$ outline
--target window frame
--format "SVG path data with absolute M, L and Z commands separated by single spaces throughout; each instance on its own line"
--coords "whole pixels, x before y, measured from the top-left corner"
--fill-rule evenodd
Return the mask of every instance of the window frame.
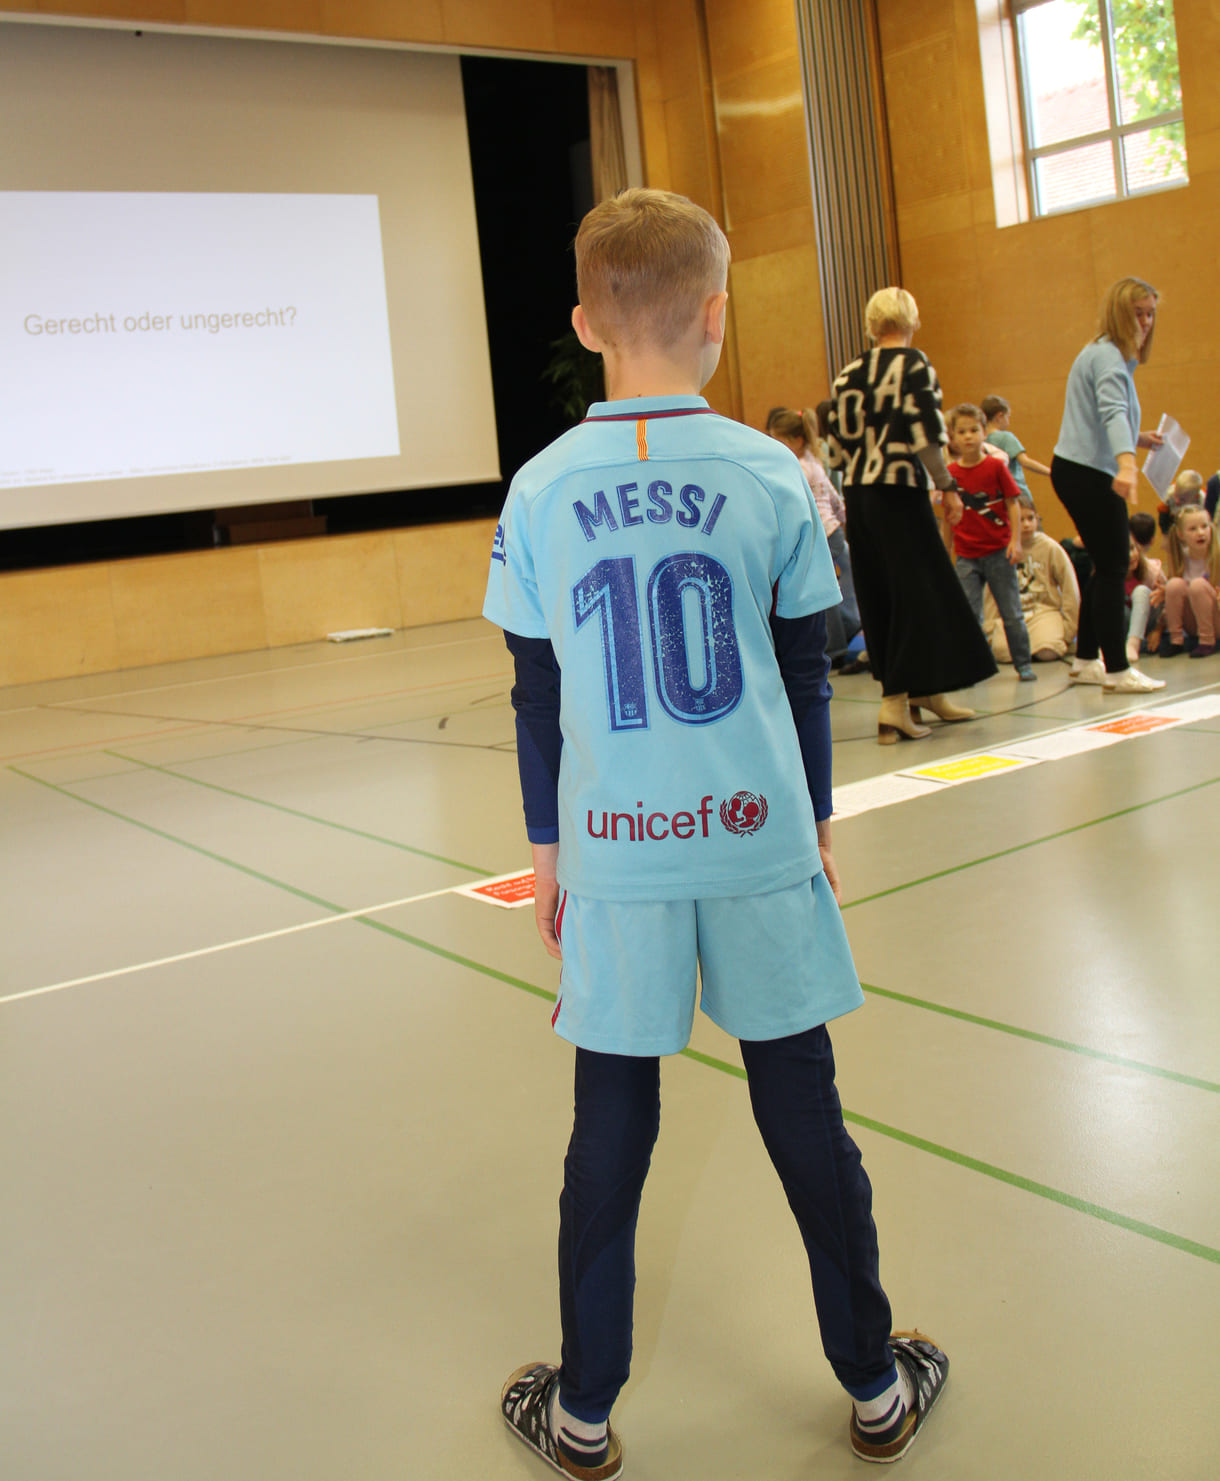
M 1033 145 L 1034 123 L 1022 39 L 1021 16 L 1039 8 L 1052 0 L 1008 0 L 1023 144 L 1023 160 L 1027 197 L 1031 219 L 1057 215 L 1176 188 L 1189 184 L 1189 176 L 1130 189 L 1124 144 L 1127 139 L 1168 125 L 1185 123 L 1182 107 L 1127 123 L 1121 122 L 1120 91 L 1113 31 L 1113 14 L 1110 0 L 1091 0 L 1098 10 L 1110 127 L 1041 146 Z M 1107 142 L 1111 145 L 1116 191 L 1102 196 L 1077 200 L 1065 205 L 1044 208 L 1040 199 L 1037 164 L 1042 159 Z

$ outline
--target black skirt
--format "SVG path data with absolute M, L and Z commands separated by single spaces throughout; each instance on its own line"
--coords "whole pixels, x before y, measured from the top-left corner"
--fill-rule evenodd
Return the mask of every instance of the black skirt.
M 965 688 L 994 675 L 998 670 L 988 644 L 968 602 L 945 547 L 926 491 L 906 485 L 858 484 L 844 487 L 848 540 L 857 595 L 871 667 L 885 695 L 905 693 L 917 697 Z

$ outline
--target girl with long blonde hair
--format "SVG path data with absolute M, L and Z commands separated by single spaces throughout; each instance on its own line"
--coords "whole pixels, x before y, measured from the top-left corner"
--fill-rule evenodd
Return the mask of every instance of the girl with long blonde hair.
M 1217 626 L 1220 622 L 1220 534 L 1204 506 L 1195 504 L 1180 508 L 1166 537 L 1166 563 L 1170 578 L 1166 589 L 1165 606 L 1169 643 L 1162 647 L 1162 657 L 1174 657 L 1185 651 L 1185 638 L 1188 633 L 1196 635 L 1197 641 L 1190 655 L 1193 659 L 1209 657 L 1216 651 Z

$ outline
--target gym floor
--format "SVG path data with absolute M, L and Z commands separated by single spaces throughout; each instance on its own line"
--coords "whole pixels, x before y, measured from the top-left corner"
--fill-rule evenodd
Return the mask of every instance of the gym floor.
M 445 1481 L 547 1474 L 498 1418 L 499 1385 L 519 1363 L 557 1356 L 556 1202 L 571 1109 L 571 1051 L 548 1028 L 557 975 L 525 909 L 502 909 L 454 891 L 528 866 L 516 779 L 508 659 L 496 630 L 472 620 L 342 647 L 322 644 L 0 691 L 3 947 L 0 963 L 0 1448 L 4 1481 Z M 868 1003 L 833 1027 L 843 1099 L 873 1182 L 883 1270 L 898 1326 L 932 1334 L 953 1360 L 946 1397 L 901 1469 L 909 1481 L 1028 1481 L 1028 1477 L 1199 1481 L 1216 1476 L 1215 1333 L 1220 1327 L 1220 1011 L 1217 914 L 1220 660 L 1146 663 L 1170 687 L 1142 702 L 1069 687 L 1064 666 L 1039 666 L 1036 686 L 1003 674 L 970 692 L 983 716 L 912 745 L 876 746 L 877 686 L 865 675 L 835 681 L 836 784 L 855 811 L 835 825 L 847 923 Z M 848 1406 L 820 1351 L 800 1239 L 753 1127 L 736 1044 L 700 1019 L 690 1051 L 664 1065 L 662 1132 L 640 1219 L 635 1370 L 615 1412 L 631 1481 L 861 1477 L 847 1441 Z M 866 781 L 942 762 L 933 780 Z

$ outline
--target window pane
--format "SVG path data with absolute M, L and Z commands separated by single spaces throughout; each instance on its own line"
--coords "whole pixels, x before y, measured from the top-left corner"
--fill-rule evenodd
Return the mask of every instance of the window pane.
M 1051 0 L 1019 14 L 1018 21 L 1031 134 L 1030 145 L 1036 148 L 1111 128 L 1104 69 L 1104 59 L 1096 23 L 1092 27 L 1092 37 L 1081 39 L 1074 35 L 1088 16 L 1097 14 L 1093 0 Z
M 1037 159 L 1034 168 L 1040 214 L 1113 198 L 1117 194 L 1112 147 L 1108 141 Z
M 1185 183 L 1187 179 L 1183 123 L 1174 123 L 1129 136 L 1123 140 L 1125 166 L 1129 191 L 1134 192 L 1174 183 Z
M 1120 91 L 1120 110 L 1124 124 L 1177 110 L 1182 106 L 1172 0 L 1112 0 L 1115 57 Z

